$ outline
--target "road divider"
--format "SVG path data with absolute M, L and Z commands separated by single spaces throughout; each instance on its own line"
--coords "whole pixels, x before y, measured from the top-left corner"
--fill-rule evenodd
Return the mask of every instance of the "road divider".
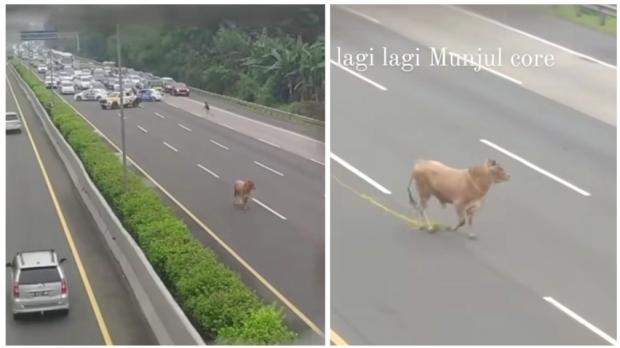
M 192 129 L 188 128 L 190 127 L 184 126 L 185 125 L 179 123 L 178 126 L 183 129 L 189 132 L 192 132 Z
M 273 209 L 266 205 L 266 204 L 255 198 L 252 198 L 253 201 L 261 206 L 278 217 L 283 220 L 287 220 L 287 218 Z
M 281 148 L 280 145 L 276 144 L 272 142 L 270 142 L 261 138 L 258 138 L 258 140 L 264 143 L 277 148 Z
M 616 340 L 580 316 L 574 312 L 551 297 L 543 297 L 543 299 L 557 308 L 573 319 L 593 332 L 614 346 L 617 344 Z
M 504 74 L 478 63 L 472 61 L 472 60 L 468 59 L 461 55 L 457 54 L 453 52 L 448 52 L 450 56 L 453 56 L 473 66 L 477 66 L 486 71 L 514 83 L 519 85 L 523 85 L 521 81 Z
M 202 165 L 201 164 L 197 164 L 198 167 L 210 174 L 216 178 L 219 178 L 219 176 L 215 173 Z
M 229 149 L 228 147 L 217 142 L 211 139 L 209 141 L 214 144 L 226 150 L 230 150 Z
M 94 314 L 103 339 L 106 345 L 113 345 L 112 339 L 92 287 L 87 273 L 82 261 L 78 250 L 73 239 L 73 234 L 67 222 L 62 209 L 56 195 L 55 191 L 39 153 L 37 146 L 32 136 L 28 122 L 23 111 L 11 84 L 7 76 L 8 87 L 15 102 L 19 113 L 24 123 L 27 135 L 30 142 L 45 183 L 51 198 L 61 226 L 70 249 L 73 256 L 88 299 Z
M 592 195 L 588 192 L 555 175 L 536 165 L 513 153 L 485 139 L 480 139 L 480 142 L 496 150 L 536 171 L 569 188 L 575 191 L 584 196 L 590 197 L 588 196 Z
M 332 64 L 351 74 L 356 77 L 383 91 L 387 91 L 387 88 L 380 84 L 356 72 L 341 65 L 337 62 L 332 59 L 330 59 L 331 64 Z
M 341 6 L 337 8 L 339 8 L 344 10 L 348 12 L 358 16 L 375 23 L 377 24 L 381 24 L 381 22 L 377 19 L 371 16 L 365 14 L 358 11 L 345 6 Z
M 391 191 L 386 188 L 373 179 L 338 156 L 331 152 L 331 158 L 342 166 L 350 171 L 354 174 L 365 181 L 378 190 L 385 194 L 391 194 Z
M 163 141 L 163 144 L 171 150 L 175 152 L 179 152 L 177 151 L 179 150 L 169 144 L 167 142 Z
M 160 198 L 156 192 L 144 184 L 142 179 L 130 170 L 128 177 L 128 191 L 123 191 L 122 178 L 122 165 L 118 158 L 91 128 L 91 124 L 70 105 L 52 91 L 47 90 L 38 77 L 22 64 L 17 63 L 16 67 L 41 103 L 45 105 L 50 117 L 40 116 L 44 120 L 52 120 L 58 129 L 51 125 L 75 150 L 68 149 L 75 157 L 80 167 L 100 190 L 95 189 L 101 199 L 106 198 L 109 205 L 108 213 L 112 215 L 112 208 L 122 217 L 126 230 L 119 225 L 121 230 L 130 233 L 142 249 L 152 265 L 171 289 L 187 313 L 203 334 L 221 344 L 258 344 L 269 345 L 290 342 L 295 335 L 284 325 L 282 310 L 274 305 L 264 305 L 254 292 L 245 286 L 239 276 L 219 261 L 213 252 L 194 237 L 188 228 Z M 144 315 L 152 325 L 156 319 L 166 321 L 167 325 L 160 325 L 153 333 L 167 345 L 176 344 L 164 336 L 172 333 L 166 326 L 187 322 L 182 318 L 158 317 L 151 313 L 159 308 L 152 306 Z M 187 330 L 186 333 L 174 337 L 185 342 L 180 344 L 204 344 Z M 153 291 L 150 287 L 143 287 L 143 292 Z M 175 310 L 171 308 L 166 315 L 171 316 Z M 218 236 L 211 234 L 217 241 L 223 245 Z M 190 338 L 196 338 L 192 343 L 186 343 Z M 116 242 L 108 241 L 113 249 Z M 138 302 L 141 294 L 136 292 Z M 110 142 L 113 147 L 118 148 L 114 143 Z M 151 180 L 144 171 L 140 169 Z
M 254 161 L 255 164 L 275 174 L 280 176 L 284 176 L 284 174 L 283 173 L 273 169 L 268 166 L 257 161 Z

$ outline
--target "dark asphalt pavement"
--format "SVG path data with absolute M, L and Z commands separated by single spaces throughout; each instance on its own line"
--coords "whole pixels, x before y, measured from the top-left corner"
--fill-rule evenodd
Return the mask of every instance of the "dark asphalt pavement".
M 416 71 L 407 74 L 395 68 L 375 67 L 360 74 L 388 88 L 383 91 L 332 64 L 331 151 L 391 191 L 391 195 L 383 194 L 332 160 L 332 174 L 361 193 L 356 195 L 332 180 L 332 329 L 351 344 L 606 344 L 601 338 L 542 299 L 549 295 L 612 337 L 616 336 L 616 131 L 614 127 L 487 73 L 478 73 L 462 68 L 432 69 L 424 60 Z M 468 167 L 493 157 L 513 175 L 510 182 L 493 187 L 473 225 L 480 238 L 470 242 L 462 233 L 442 232 L 431 234 L 418 231 L 402 219 L 370 203 L 366 198 L 373 195 L 392 211 L 415 218 L 406 196 L 406 186 L 415 159 L 436 159 L 455 167 Z M 354 14 L 332 8 L 332 53 L 338 45 L 349 53 L 383 45 L 402 52 L 422 46 Z M 485 138 L 591 193 L 587 198 L 480 142 Z M 457 222 L 451 205 L 444 210 L 432 200 L 429 216 L 449 226 Z
M 18 251 L 54 248 L 61 257 L 67 257 L 68 261 L 65 265 L 69 288 L 71 309 L 68 316 L 49 315 L 43 316 L 33 315 L 19 321 L 13 320 L 9 310 L 6 315 L 7 345 L 103 345 L 104 341 L 68 243 L 64 233 L 24 126 L 22 134 L 7 134 L 6 166 L 7 170 L 7 203 L 6 250 L 8 259 Z M 11 76 L 11 83 L 29 126 L 71 232 L 113 343 L 123 345 L 149 345 L 155 343 L 125 281 L 112 257 L 108 253 L 95 224 L 72 183 L 60 159 L 46 136 L 38 119 L 21 90 Z M 7 110 L 18 110 L 7 83 L 6 91 Z M 10 297 L 7 290 L 7 309 Z M 7 271 L 7 285 L 10 278 Z

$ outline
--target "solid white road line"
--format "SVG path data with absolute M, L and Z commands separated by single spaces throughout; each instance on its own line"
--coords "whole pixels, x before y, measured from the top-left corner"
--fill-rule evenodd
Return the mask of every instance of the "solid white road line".
M 217 123 L 220 125 L 224 127 L 228 128 L 232 130 L 235 130 L 235 128 L 233 128 L 233 127 L 223 123 Z
M 193 131 L 189 128 L 179 123 L 178 126 L 190 132 L 191 132 Z
M 523 84 L 522 83 L 521 81 L 499 72 L 485 66 L 477 63 L 465 58 L 464 56 L 451 52 L 449 52 L 450 56 L 454 56 L 463 61 L 474 66 L 478 66 L 484 70 L 491 73 L 495 75 L 503 78 L 519 85 Z
M 210 174 L 216 178 L 219 178 L 219 176 L 212 171 L 205 167 L 200 164 L 197 164 L 198 167 Z
M 142 132 L 147 133 L 149 132 L 144 128 L 139 125 L 137 125 L 137 126 Z
M 268 141 L 261 138 L 256 138 L 260 141 L 269 145 L 273 146 L 277 148 L 280 148 L 280 146 L 274 143 Z
M 156 112 L 154 112 L 155 115 L 163 119 L 165 119 L 165 115 L 164 117 L 163 115 Z
M 378 20 L 370 16 L 363 13 L 359 12 L 355 10 L 344 6 L 341 6 L 337 8 L 339 8 L 351 13 L 368 20 L 378 24 L 382 23 Z
M 590 196 L 590 193 L 580 188 L 557 176 L 537 166 L 517 155 L 485 139 L 480 139 L 480 141 L 486 145 L 493 148 L 498 151 L 518 161 L 536 171 L 577 192 L 585 196 Z
M 506 29 L 523 35 L 527 37 L 538 41 L 559 49 L 579 57 L 587 59 L 602 65 L 609 68 L 616 69 L 618 68 L 613 65 L 600 60 L 595 58 L 560 45 L 544 39 L 526 32 L 510 26 L 498 21 L 484 16 L 460 7 L 452 5 L 448 7 L 460 12 L 485 21 L 499 26 Z
M 567 315 L 575 320 L 614 346 L 616 345 L 616 340 L 577 314 L 557 301 L 551 297 L 543 297 L 544 300 L 550 303 L 563 312 Z
M 391 192 L 386 188 L 353 166 L 338 156 L 331 152 L 331 158 L 344 167 L 374 187 L 380 191 L 385 194 L 391 194 Z
M 229 150 L 229 148 L 215 141 L 210 139 L 210 142 L 226 150 Z
M 330 59 L 331 63 L 332 64 L 355 76 L 370 84 L 379 89 L 387 92 L 387 88 L 380 84 L 375 82 L 364 76 L 360 74 L 341 65 L 332 59 Z
M 170 149 L 175 152 L 178 152 L 178 150 L 166 142 L 163 142 L 164 145 Z
M 324 166 L 325 164 L 323 162 L 310 158 L 309 157 L 310 161 L 317 163 L 317 164 L 322 165 Z
M 216 110 L 219 112 L 223 112 L 235 117 L 254 123 L 263 125 L 263 126 L 274 129 L 279 131 L 311 141 L 319 143 L 323 143 L 323 142 L 301 134 L 282 128 L 260 121 L 244 116 L 239 115 L 224 109 L 219 108 L 212 106 L 211 107 L 212 110 Z M 203 103 L 197 101 L 190 98 L 191 99 L 186 99 L 197 104 L 203 105 Z M 223 126 L 225 124 L 219 123 Z
M 287 218 L 274 210 L 263 203 L 257 199 L 256 198 L 252 198 L 252 200 L 278 217 L 283 220 L 287 220 Z
M 255 164 L 274 173 L 280 176 L 284 176 L 284 174 L 269 167 L 257 161 L 254 161 Z

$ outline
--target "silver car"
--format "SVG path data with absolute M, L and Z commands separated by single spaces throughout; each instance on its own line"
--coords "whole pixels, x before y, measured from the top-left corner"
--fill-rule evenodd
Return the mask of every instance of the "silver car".
M 16 320 L 20 314 L 31 313 L 42 313 L 48 311 L 61 311 L 64 315 L 69 313 L 69 297 L 67 281 L 61 266 L 66 259 L 58 259 L 54 250 L 41 250 L 37 251 L 20 252 L 15 255 L 12 261 L 5 265 L 11 269 L 11 304 L 13 316 Z
M 21 133 L 21 121 L 17 113 L 15 112 L 6 112 L 6 132 L 17 132 Z

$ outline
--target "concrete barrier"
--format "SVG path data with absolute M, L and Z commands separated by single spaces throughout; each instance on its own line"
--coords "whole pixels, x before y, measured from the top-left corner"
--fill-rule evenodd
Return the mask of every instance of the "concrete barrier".
M 12 66 L 8 65 L 16 77 L 21 88 L 34 108 L 36 115 L 40 120 L 44 129 L 64 164 L 73 182 L 96 223 L 108 247 L 128 282 L 137 303 L 154 337 L 160 345 L 205 345 L 205 343 L 163 283 L 132 236 L 127 232 L 88 175 L 81 161 L 59 131 L 52 122 L 46 111 L 29 87 Z

